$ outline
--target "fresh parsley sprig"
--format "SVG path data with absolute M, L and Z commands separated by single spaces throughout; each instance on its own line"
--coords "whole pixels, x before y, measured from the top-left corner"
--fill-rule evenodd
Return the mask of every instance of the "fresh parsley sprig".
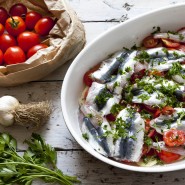
M 75 183 L 79 182 L 76 177 L 68 176 L 69 175 L 64 175 L 62 171 L 58 169 L 56 165 L 57 159 L 57 153 L 50 145 L 46 144 L 44 140 L 37 134 L 33 134 L 31 139 L 24 142 L 28 144 L 28 149 L 24 152 L 23 156 L 19 155 L 16 150 L 17 146 L 17 142 L 11 135 L 4 133 L 0 133 L 0 185 L 12 185 L 16 184 L 25 185 L 31 185 L 34 180 L 40 179 L 47 183 L 54 182 L 63 185 L 71 185 Z

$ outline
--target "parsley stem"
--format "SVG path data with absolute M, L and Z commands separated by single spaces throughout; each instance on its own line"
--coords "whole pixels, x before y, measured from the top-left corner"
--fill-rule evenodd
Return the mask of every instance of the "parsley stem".
M 33 167 L 41 171 L 43 171 L 52 175 L 54 175 L 53 177 L 54 179 L 54 177 L 58 179 L 58 181 L 62 182 L 63 184 L 65 181 L 66 185 L 72 185 L 72 182 L 71 184 L 70 180 L 74 182 L 80 182 L 75 178 L 76 177 L 72 178 L 69 176 L 64 175 L 51 170 L 42 166 L 41 166 L 34 164 L 27 163 L 23 162 L 8 162 L 4 163 L 0 163 L 0 166 L 6 165 L 4 166 L 11 165 L 23 165 Z

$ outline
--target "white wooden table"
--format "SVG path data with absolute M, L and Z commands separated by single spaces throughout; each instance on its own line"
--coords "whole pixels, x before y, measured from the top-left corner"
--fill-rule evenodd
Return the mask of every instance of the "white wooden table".
M 0 88 L 0 96 L 7 95 L 12 95 L 18 98 L 21 102 L 25 103 L 33 101 L 51 100 L 53 107 L 53 112 L 50 119 L 47 124 L 40 129 L 37 133 L 41 134 L 49 144 L 56 148 L 58 155 L 58 166 L 64 173 L 77 176 L 81 180 L 82 184 L 95 185 L 101 184 L 130 185 L 151 185 L 149 184 L 170 185 L 174 184 L 177 185 L 185 185 L 185 170 L 175 172 L 161 173 L 140 173 L 128 171 L 116 168 L 106 164 L 96 159 L 83 150 L 72 137 L 67 128 L 63 119 L 60 101 L 60 96 L 62 84 L 65 74 L 71 62 L 69 62 L 50 75 L 39 81 L 29 83 L 20 86 L 8 88 Z M 149 11 L 152 10 L 169 5 L 173 6 L 174 4 L 183 2 L 183 0 L 69 0 L 72 6 L 82 21 L 85 27 L 87 39 L 87 44 L 97 36 L 111 27 L 115 25 Z M 4 131 L 8 132 L 14 136 L 18 141 L 20 150 L 24 150 L 25 146 L 21 142 L 30 137 L 32 130 L 28 130 L 24 128 L 15 126 L 12 128 L 1 128 L 1 132 Z M 45 184 L 43 183 L 34 183 L 37 184 Z

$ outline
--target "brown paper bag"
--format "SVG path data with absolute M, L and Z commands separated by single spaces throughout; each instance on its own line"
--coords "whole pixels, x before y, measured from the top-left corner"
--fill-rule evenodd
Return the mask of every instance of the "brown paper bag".
M 84 46 L 85 42 L 85 33 L 84 28 L 82 24 L 77 17 L 76 14 L 65 0 L 13 0 L 0 0 L 0 7 L 4 7 L 5 9 L 9 10 L 12 5 L 18 3 L 22 3 L 30 10 L 36 11 L 40 13 L 44 16 L 48 16 L 59 19 L 50 32 L 48 39 L 42 41 L 50 46 L 44 49 L 39 50 L 37 53 L 30 58 L 24 63 L 17 64 L 5 66 L 0 66 L 0 86 L 13 86 L 27 82 L 37 80 L 42 78 L 50 73 L 66 62 L 75 57 L 81 50 Z

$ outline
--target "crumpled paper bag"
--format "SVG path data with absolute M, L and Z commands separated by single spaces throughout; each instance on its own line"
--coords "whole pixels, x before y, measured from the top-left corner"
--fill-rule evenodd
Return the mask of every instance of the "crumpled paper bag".
M 39 50 L 37 53 L 30 58 L 24 63 L 17 64 L 4 66 L 0 66 L 0 86 L 13 86 L 17 85 L 31 81 L 39 80 L 53 71 L 66 62 L 73 58 L 81 51 L 85 44 L 85 33 L 83 25 L 77 17 L 76 14 L 66 1 L 66 0 L 13 0 L 0 0 L 0 7 L 4 7 L 8 11 L 13 4 L 19 3 L 23 3 L 28 9 L 28 11 L 35 11 L 40 13 L 44 16 L 49 16 L 54 19 L 58 19 L 55 25 L 49 34 L 49 37 L 42 42 L 50 46 L 44 49 Z

